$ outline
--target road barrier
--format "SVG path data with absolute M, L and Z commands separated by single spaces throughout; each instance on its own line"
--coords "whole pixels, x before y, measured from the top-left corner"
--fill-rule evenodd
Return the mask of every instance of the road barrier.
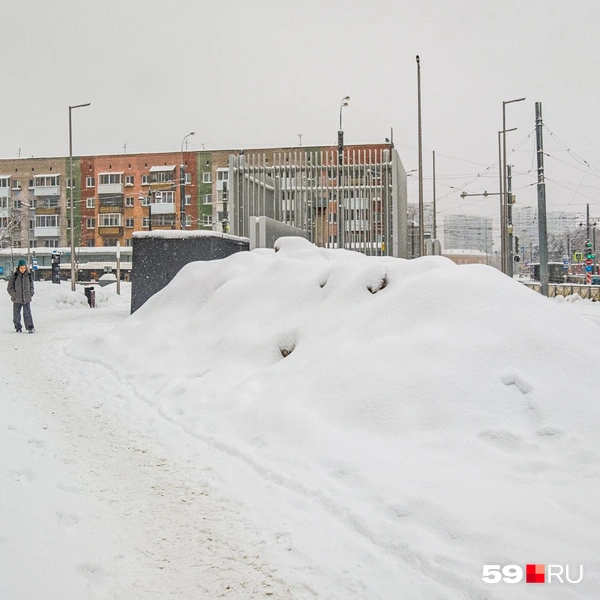
M 554 297 L 561 296 L 565 297 L 577 294 L 583 299 L 589 299 L 593 301 L 600 301 L 600 286 L 590 285 L 566 284 L 556 284 L 550 283 L 548 291 L 549 293 L 549 297 Z M 521 282 L 527 287 L 537 292 L 541 292 L 541 284 L 538 282 Z

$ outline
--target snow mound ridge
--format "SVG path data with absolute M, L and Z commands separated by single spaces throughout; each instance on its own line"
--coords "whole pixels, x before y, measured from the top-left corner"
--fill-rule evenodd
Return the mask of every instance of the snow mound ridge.
M 428 257 L 411 261 L 317 248 L 301 238 L 281 238 L 274 251 L 239 253 L 221 261 L 189 263 L 167 286 L 111 333 L 78 346 L 79 357 L 108 364 L 149 403 L 184 430 L 246 463 L 275 485 L 283 486 L 355 530 L 407 575 L 419 563 L 428 578 L 453 590 L 447 597 L 455 597 L 459 588 L 469 597 L 490 592 L 479 580 L 483 563 L 523 563 L 542 553 L 572 556 L 577 565 L 588 559 L 600 536 L 581 515 L 597 519 L 600 511 L 593 499 L 600 491 L 600 458 L 596 442 L 600 434 L 600 409 L 588 393 L 600 356 L 596 338 L 589 334 L 589 323 L 486 266 L 458 266 L 443 257 Z

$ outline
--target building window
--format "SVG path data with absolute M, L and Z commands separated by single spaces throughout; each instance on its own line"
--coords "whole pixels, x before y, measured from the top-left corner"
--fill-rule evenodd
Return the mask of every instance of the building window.
M 127 186 L 133 186 L 134 184 L 134 176 L 132 175 L 128 175 L 127 177 L 126 175 L 125 184 Z
M 86 201 L 86 208 L 91 209 L 89 208 L 94 208 L 95 204 L 95 198 L 87 198 Z
M 219 170 L 217 174 L 218 176 L 218 180 L 221 181 L 227 181 L 229 173 L 228 170 L 223 171 Z
M 133 246 L 133 238 L 127 238 L 126 241 L 126 246 L 130 247 Z
M 153 225 L 162 226 L 171 226 L 175 224 L 175 215 L 168 215 L 160 214 L 153 218 Z
M 67 189 L 76 187 L 75 186 L 75 180 L 73 180 L 73 185 L 71 184 L 71 180 L 72 179 L 68 178 L 66 180 L 66 185 Z
M 121 213 L 105 213 L 99 215 L 99 227 L 120 227 L 122 222 L 121 221 Z
M 187 206 L 191 205 L 191 195 L 187 195 L 186 193 L 185 198 L 185 205 Z
M 164 171 L 162 172 L 153 173 L 150 180 L 153 183 L 169 183 L 173 181 L 173 171 Z
M 175 191 L 163 191 L 155 193 L 154 201 L 156 204 L 167 203 L 175 203 L 175 197 L 174 199 Z
M 149 176 L 148 174 L 144 174 L 143 176 L 142 174 L 142 185 L 146 185 L 149 184 Z
M 203 175 L 203 183 L 212 183 L 212 173 L 210 172 L 204 172 Z
M 4 178 L 0 178 L 0 188 L 9 188 L 10 186 L 10 178 L 8 177 Z
M 51 227 L 55 228 L 58 227 L 59 221 L 59 217 L 56 215 L 36 215 L 35 220 L 35 227 Z
M 149 224 L 150 220 L 148 217 L 143 217 L 142 220 L 142 227 L 145 228 L 149 228 Z
M 86 246 L 89 247 L 95 247 L 95 240 L 93 239 L 86 241 Z
M 122 174 L 118 173 L 106 173 L 99 175 L 99 185 L 119 184 L 123 183 L 122 182 Z
M 213 218 L 212 215 L 203 215 L 203 226 L 212 226 L 213 222 Z
M 16 191 L 17 190 L 21 190 L 21 182 L 18 180 L 12 180 L 12 189 Z
M 204 197 L 203 203 L 206 205 L 211 205 L 212 203 L 212 195 L 210 194 L 205 194 Z
M 185 220 L 185 227 L 187 228 L 192 226 L 192 218 L 190 215 L 186 215 Z
M 34 183 L 35 187 L 54 187 L 59 185 L 59 176 L 36 176 L 34 179 Z
M 133 228 L 134 226 L 134 218 L 126 218 L 125 223 L 126 221 L 126 227 L 129 228 Z
M 94 188 L 95 186 L 95 178 L 93 177 L 87 177 L 86 180 L 86 188 Z
M 58 247 L 58 240 L 56 239 L 46 239 L 48 240 L 44 240 L 44 247 Z
M 118 240 L 113 238 L 107 238 L 103 240 L 103 246 L 105 247 L 109 247 L 116 246 Z
M 185 184 L 187 185 L 192 183 L 192 174 L 186 172 L 185 175 Z
M 134 205 L 134 197 L 126 197 L 125 200 L 125 206 L 129 207 L 133 207 Z
M 87 218 L 86 221 L 86 228 L 89 229 L 94 229 L 95 227 L 95 218 Z

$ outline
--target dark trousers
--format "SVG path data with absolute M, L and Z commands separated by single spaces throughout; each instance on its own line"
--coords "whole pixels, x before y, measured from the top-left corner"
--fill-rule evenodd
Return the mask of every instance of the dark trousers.
M 15 329 L 20 330 L 22 329 L 21 320 L 21 308 L 23 311 L 23 317 L 25 324 L 26 329 L 33 329 L 34 327 L 30 303 L 25 303 L 23 304 L 14 302 L 13 305 L 13 320 Z

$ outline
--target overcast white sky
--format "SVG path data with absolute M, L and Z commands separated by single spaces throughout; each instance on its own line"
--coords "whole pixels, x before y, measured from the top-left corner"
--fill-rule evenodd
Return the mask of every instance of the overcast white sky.
M 525 140 L 509 161 L 515 165 L 518 204 L 536 204 L 535 173 L 521 174 L 534 167 L 534 114 L 534 102 L 543 102 L 544 123 L 576 154 L 591 164 L 587 168 L 545 131 L 546 167 L 550 208 L 583 211 L 590 201 L 592 214 L 600 217 L 600 161 L 598 100 L 600 64 L 599 39 L 600 7 L 598 0 L 415 1 L 399 0 L 257 0 L 246 2 L 227 0 L 101 0 L 56 0 L 49 2 L 18 0 L 3 5 L 2 78 L 0 157 L 68 155 L 68 105 L 91 102 L 92 106 L 74 111 L 74 154 L 106 154 L 126 152 L 177 151 L 185 134 L 193 130 L 189 150 L 297 145 L 301 133 L 303 145 L 336 143 L 341 97 L 351 95 L 350 106 L 344 110 L 344 127 L 347 143 L 383 141 L 393 126 L 395 142 L 408 171 L 417 167 L 417 99 L 415 54 L 421 57 L 425 178 L 431 177 L 431 150 L 436 150 L 440 211 L 485 214 L 497 218 L 497 200 L 459 197 L 465 183 L 497 162 L 497 131 L 502 128 L 502 101 L 527 96 L 526 102 L 507 106 L 507 127 L 519 127 L 507 136 L 509 150 Z M 496 166 L 464 189 L 469 192 L 498 191 Z M 412 201 L 417 197 L 416 177 L 409 186 Z M 428 178 L 425 188 L 426 200 L 431 188 Z

